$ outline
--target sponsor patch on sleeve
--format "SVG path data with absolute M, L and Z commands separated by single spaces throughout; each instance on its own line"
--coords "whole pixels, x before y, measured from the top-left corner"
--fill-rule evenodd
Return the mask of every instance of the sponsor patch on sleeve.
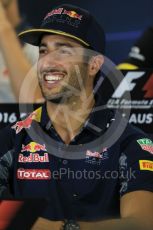
M 137 140 L 137 143 L 140 145 L 142 149 L 152 154 L 153 154 L 153 144 L 152 140 L 151 140 L 147 138 L 145 138 Z
M 145 160 L 139 160 L 140 170 L 144 170 L 153 171 L 153 161 Z

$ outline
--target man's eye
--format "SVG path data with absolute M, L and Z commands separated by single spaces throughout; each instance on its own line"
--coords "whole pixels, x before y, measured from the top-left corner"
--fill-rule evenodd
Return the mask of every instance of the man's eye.
M 39 54 L 43 54 L 47 53 L 47 50 L 45 49 L 39 49 Z
M 70 55 L 74 54 L 71 52 L 73 51 L 68 48 L 61 48 L 60 51 L 60 53 Z

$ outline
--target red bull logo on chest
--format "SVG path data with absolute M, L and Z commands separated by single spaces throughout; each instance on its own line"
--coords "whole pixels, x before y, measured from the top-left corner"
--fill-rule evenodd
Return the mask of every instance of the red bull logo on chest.
M 30 142 L 30 143 L 26 145 L 22 145 L 22 149 L 21 152 L 30 152 L 34 153 L 40 151 L 47 151 L 45 144 L 42 144 L 44 145 L 34 142 Z
M 42 145 L 38 143 L 34 142 L 30 142 L 30 143 L 26 145 L 22 145 L 21 153 L 20 153 L 18 158 L 18 162 L 24 163 L 37 162 L 49 162 L 49 157 L 48 153 L 44 153 L 40 155 L 38 152 L 43 151 L 43 152 L 47 151 L 45 144 Z M 26 157 L 23 153 L 25 152 L 28 152 L 31 153 L 27 156 Z
M 18 161 L 18 162 L 25 163 L 30 163 L 35 162 L 35 163 L 39 162 L 41 163 L 45 162 L 49 162 L 49 158 L 48 153 L 44 153 L 44 154 L 40 156 L 40 154 L 36 153 L 30 153 L 30 155 L 28 156 L 24 156 L 23 154 L 19 154 Z

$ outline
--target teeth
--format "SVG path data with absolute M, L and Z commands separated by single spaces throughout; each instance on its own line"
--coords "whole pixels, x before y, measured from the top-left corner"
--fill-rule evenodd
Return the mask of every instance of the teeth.
M 47 75 L 46 77 L 45 75 L 45 80 L 50 81 L 54 81 L 63 79 L 62 78 L 62 77 L 51 75 Z
M 53 83 L 56 81 L 48 81 L 48 83 L 52 84 Z

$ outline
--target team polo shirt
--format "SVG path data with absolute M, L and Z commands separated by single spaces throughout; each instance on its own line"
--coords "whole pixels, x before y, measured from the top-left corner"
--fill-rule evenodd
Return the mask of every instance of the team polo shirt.
M 99 220 L 120 216 L 120 200 L 123 195 L 129 192 L 140 190 L 153 191 L 153 141 L 141 131 L 128 124 L 127 123 L 122 133 L 118 134 L 117 129 L 117 125 L 119 121 L 115 123 L 118 118 L 113 111 L 104 108 L 94 111 L 94 108 L 80 131 L 70 143 L 66 145 L 56 131 L 47 114 L 45 103 L 44 105 L 33 112 L 25 119 L 14 124 L 10 127 L 5 128 L 0 134 L 0 197 L 6 197 L 12 195 L 14 199 L 19 198 L 46 198 L 48 201 L 48 205 L 41 216 L 53 220 L 73 219 L 84 220 Z M 112 126 L 116 127 L 110 132 Z M 119 126 L 125 126 L 122 122 Z M 112 141 L 111 145 L 108 144 Z

